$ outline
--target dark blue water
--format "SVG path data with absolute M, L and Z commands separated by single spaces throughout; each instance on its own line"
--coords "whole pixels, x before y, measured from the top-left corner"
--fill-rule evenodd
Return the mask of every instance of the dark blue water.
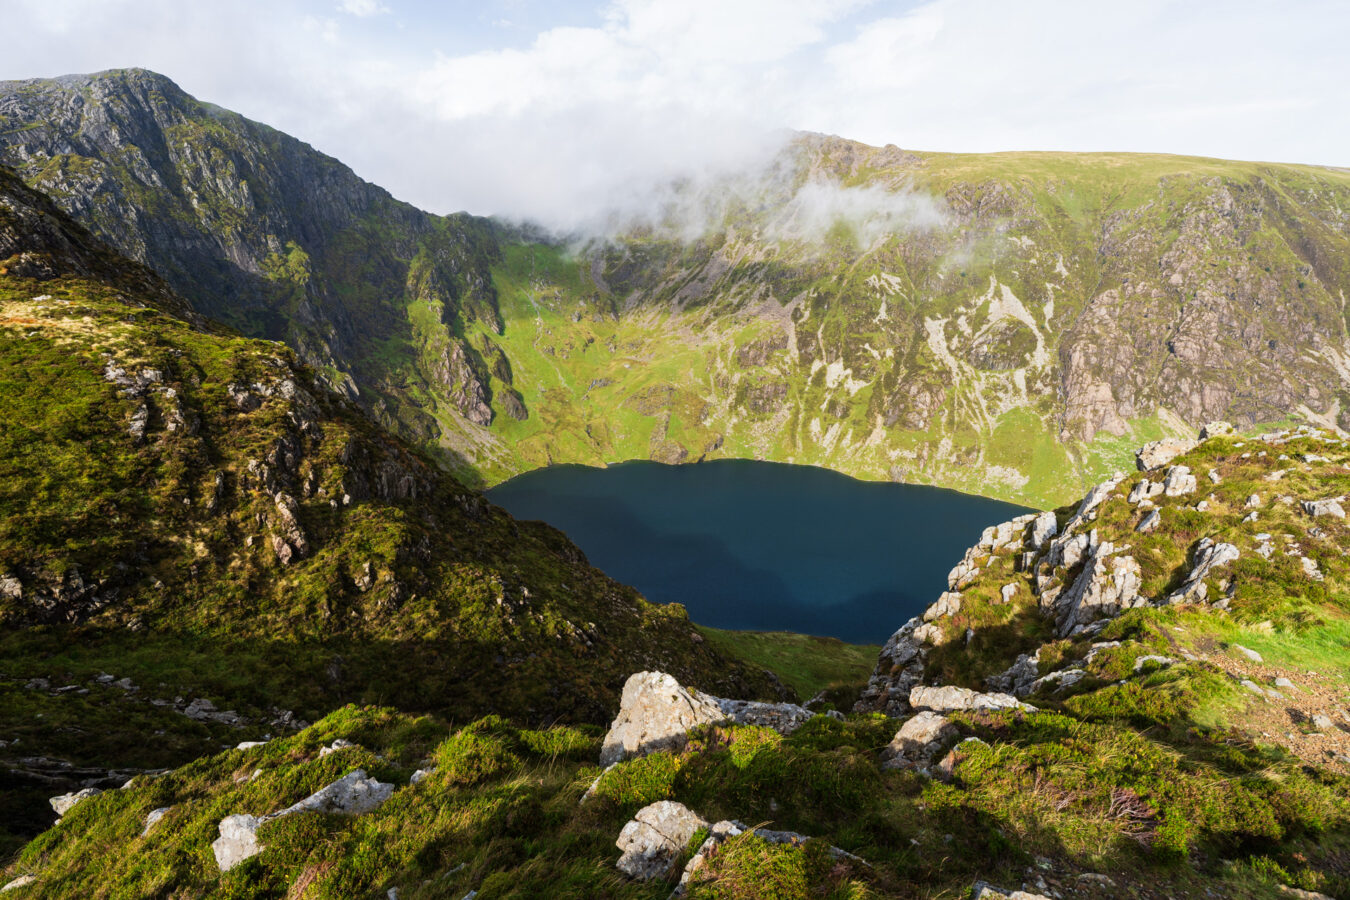
M 985 528 L 1029 511 L 1011 504 L 932 487 L 859 481 L 822 468 L 740 460 L 722 460 L 681 466 L 632 461 L 602 469 L 566 464 L 525 473 L 489 491 L 487 496 L 518 518 L 542 520 L 564 531 L 600 570 L 639 589 L 651 601 L 683 603 L 693 621 L 718 628 L 792 631 L 866 643 L 881 642 L 946 589 L 946 575 Z

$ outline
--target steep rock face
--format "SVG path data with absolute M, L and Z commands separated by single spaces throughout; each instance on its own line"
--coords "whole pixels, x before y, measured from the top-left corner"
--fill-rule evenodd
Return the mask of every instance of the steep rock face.
M 1093 488 L 1077 505 L 989 528 L 951 573 L 949 587 L 922 615 L 901 626 L 882 649 L 875 670 L 855 709 L 902 717 L 919 710 L 1020 707 L 1019 698 L 1097 688 L 1131 674 L 1177 665 L 1170 643 L 1148 645 L 1137 639 L 1132 653 L 1119 635 L 1135 637 L 1140 627 L 1119 624 L 1136 611 L 1135 623 L 1174 607 L 1225 616 L 1252 603 L 1258 619 L 1271 614 L 1270 595 L 1282 595 L 1288 628 L 1330 597 L 1349 572 L 1341 546 L 1347 532 L 1315 497 L 1350 483 L 1345 474 L 1350 455 L 1344 435 L 1304 426 L 1251 438 L 1213 427 L 1201 441 L 1187 441 L 1181 455 L 1161 454 L 1174 463 L 1164 470 L 1161 456 L 1131 477 L 1117 476 Z M 1269 502 L 1249 490 L 1256 483 L 1275 485 L 1279 495 Z M 1262 658 L 1235 644 L 1236 649 L 1258 664 Z M 1266 690 L 1250 681 L 1253 694 L 1266 698 Z M 927 721 L 914 720 L 913 730 L 922 731 Z
M 419 409 L 379 355 L 390 344 L 403 347 L 405 370 L 444 405 L 443 413 L 482 426 L 491 420 L 489 376 L 482 366 L 464 363 L 467 348 L 458 336 L 471 321 L 495 333 L 502 329 L 489 268 L 497 251 L 488 223 L 465 216 L 442 218 L 421 212 L 355 176 L 347 167 L 293 138 L 187 95 L 167 78 L 141 70 L 121 70 L 87 76 L 0 83 L 0 158 L 120 252 L 155 269 L 199 312 L 253 335 L 286 341 L 336 388 L 431 447 L 443 445 L 435 412 Z M 460 363 L 446 368 L 447 353 L 458 354 Z

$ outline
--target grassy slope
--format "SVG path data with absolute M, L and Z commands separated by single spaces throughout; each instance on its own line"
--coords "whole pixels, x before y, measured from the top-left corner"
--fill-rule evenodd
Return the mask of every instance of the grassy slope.
M 0 738 L 7 771 L 25 757 L 50 756 L 97 768 L 156 768 L 268 731 L 283 708 L 310 720 L 344 702 L 393 703 L 463 721 L 491 710 L 537 720 L 604 721 L 623 678 L 642 668 L 670 668 L 716 692 L 776 695 L 764 671 L 726 659 L 698 639 L 681 606 L 655 606 L 594 570 L 561 533 L 537 523 L 517 523 L 330 393 L 283 346 L 200 327 L 160 309 L 180 304 L 151 274 L 116 257 L 0 170 L 0 240 L 14 239 L 63 275 L 33 280 L 19 255 L 0 262 L 0 528 L 0 623 Z M 7 828 L 29 834 L 50 821 L 46 785 L 6 777 Z M 180 714 L 192 698 L 206 698 L 245 717 L 239 730 L 198 723 Z M 274 544 L 289 534 L 276 495 L 289 495 L 306 544 L 283 563 Z M 99 684 L 101 673 L 132 679 L 134 691 Z M 142 409 L 147 423 L 143 438 L 130 431 Z
M 376 896 L 395 886 L 402 898 L 459 897 L 474 889 L 480 898 L 575 897 L 656 898 L 668 895 L 670 883 L 638 884 L 614 872 L 614 840 L 627 818 L 646 803 L 673 797 L 711 819 L 728 817 L 800 831 L 860 854 L 872 865 L 837 865 L 816 855 L 824 845 L 774 849 L 745 838 L 717 855 L 692 895 L 701 898 L 954 897 L 978 877 L 1017 885 L 1033 861 L 1074 896 L 1271 898 L 1287 880 L 1346 896 L 1343 882 L 1328 881 L 1325 870 L 1346 847 L 1344 783 L 1309 775 L 1279 757 L 1230 740 L 1201 754 L 1195 740 L 1179 755 L 1168 730 L 1048 712 L 957 717 L 964 732 L 987 742 L 964 747 L 951 783 L 879 768 L 877 752 L 895 729 L 883 716 L 860 716 L 841 723 L 820 716 L 787 740 L 753 727 L 703 729 L 686 750 L 623 763 L 603 775 L 593 798 L 579 805 L 581 794 L 597 775 L 598 731 L 565 727 L 533 732 L 492 717 L 457 730 L 434 718 L 348 708 L 302 732 L 255 749 L 222 753 L 87 801 L 25 849 L 7 871 L 38 876 L 26 895 L 108 898 L 185 893 L 237 898 Z M 261 828 L 263 853 L 221 877 L 209 850 L 224 815 L 263 814 L 284 807 L 358 767 L 398 789 L 388 805 L 360 818 L 302 813 Z M 338 737 L 360 746 L 321 758 L 317 749 Z M 1076 880 L 1081 872 L 1109 873 L 1115 890 Z M 164 806 L 171 810 L 156 828 L 142 835 L 146 814 Z M 435 773 L 413 787 L 407 783 L 414 768 L 435 767 Z
M 1350 193 L 1350 174 L 1319 168 L 1141 154 L 924 154 L 872 164 L 870 147 L 829 141 L 809 154 L 815 167 L 855 187 L 882 185 L 938 196 L 963 213 L 952 229 L 917 233 L 862 248 L 841 236 L 819 245 L 751 235 L 775 214 L 727 219 L 728 232 L 685 247 L 644 235 L 628 235 L 616 249 L 591 249 L 579 258 L 543 245 L 509 246 L 495 270 L 506 350 L 531 417 L 522 423 L 498 417 L 491 428 L 509 450 L 481 466 L 489 482 L 550 462 L 608 463 L 631 458 L 726 455 L 820 464 L 864 478 L 902 477 L 1049 508 L 1071 500 L 1106 473 L 1128 467 L 1139 443 L 1188 429 L 1175 413 L 1142 407 L 1127 417 L 1121 436 L 1099 430 L 1092 440 L 1060 442 L 1060 428 L 1074 428 L 1055 395 L 1063 389 L 1056 356 L 1091 298 L 1131 283 L 1162 292 L 1165 317 L 1199 292 L 1227 290 L 1224 273 L 1246 267 L 1291 296 L 1314 296 L 1331 311 L 1350 274 L 1328 248 L 1344 244 L 1326 200 Z M 1044 335 L 1051 368 L 1026 370 L 1024 395 L 1010 373 L 980 371 L 963 363 L 969 347 L 956 322 L 978 329 L 991 308 L 983 298 L 993 283 L 1021 300 Z M 1232 245 L 1180 235 L 1223 189 L 1262 211 L 1256 228 Z M 944 393 L 935 415 L 922 426 L 877 427 L 877 417 L 907 386 L 932 382 Z M 761 362 L 746 350 L 783 332 L 782 324 L 762 311 L 793 300 L 799 357 L 778 337 Z M 1160 256 L 1195 251 L 1201 263 L 1178 285 L 1158 277 Z M 1211 369 L 1197 376 L 1244 389 L 1250 380 L 1270 384 L 1271 374 Z M 921 325 L 946 320 L 943 334 L 959 370 L 933 354 Z M 1145 332 L 1147 309 L 1117 313 L 1121 333 Z M 1259 421 L 1284 419 L 1288 409 L 1241 411 Z M 838 360 L 851 375 L 836 379 L 824 364 Z M 1276 341 L 1285 325 L 1261 320 Z M 1135 378 L 1128 366 L 1109 378 Z M 593 263 L 606 282 L 591 279 Z
M 35 873 L 39 892 L 97 897 L 206 892 L 229 897 L 341 897 L 375 895 L 397 886 L 401 897 L 597 897 L 665 897 L 671 885 L 631 883 L 613 871 L 615 837 L 633 811 L 658 799 L 676 799 L 710 819 L 729 817 L 802 832 L 861 855 L 871 867 L 827 863 L 819 845 L 774 849 L 747 837 L 718 853 L 693 897 L 955 897 L 978 878 L 1013 887 L 1038 877 L 1065 897 L 1276 898 L 1285 884 L 1350 899 L 1350 777 L 1326 752 L 1350 741 L 1350 732 L 1315 735 L 1307 720 L 1316 709 L 1342 716 L 1348 701 L 1346 524 L 1324 518 L 1312 523 L 1276 496 L 1324 496 L 1350 480 L 1350 447 L 1307 437 L 1279 447 L 1246 438 L 1213 439 L 1185 458 L 1205 484 L 1197 496 L 1159 499 L 1164 524 L 1156 535 L 1134 535 L 1128 480 L 1103 504 L 1096 526 L 1102 539 L 1131 544 L 1151 596 L 1176 582 L 1186 553 L 1203 535 L 1233 540 L 1244 555 L 1210 584 L 1211 596 L 1222 596 L 1221 576 L 1236 585 L 1229 612 L 1191 605 L 1133 610 L 1110 624 L 1095 640 L 1121 642 L 1100 650 L 1071 690 L 1033 695 L 1038 711 L 952 714 L 964 742 L 931 775 L 882 767 L 880 751 L 896 730 L 896 720 L 860 713 L 839 721 L 819 716 L 788 739 L 752 726 L 702 729 L 685 750 L 625 762 L 601 776 L 593 799 L 577 802 L 597 774 L 598 729 L 534 731 L 495 717 L 458 729 L 443 720 L 374 709 L 338 711 L 309 730 L 248 751 L 228 751 L 87 802 L 24 850 L 7 874 Z M 988 560 L 945 630 L 974 635 L 930 650 L 926 680 L 978 686 L 1019 652 L 1042 644 L 1041 673 L 1076 664 L 1091 639 L 1053 640 L 1021 590 L 1012 604 L 989 603 L 1000 585 L 1020 578 L 1001 556 Z M 300 816 L 263 827 L 264 852 L 227 876 L 218 877 L 208 848 L 223 815 L 279 809 L 358 766 L 399 787 L 392 802 L 368 817 Z M 1291 537 L 1322 567 L 1323 581 L 1310 580 L 1292 557 L 1249 553 L 1256 525 Z M 705 631 L 708 642 L 724 641 L 781 662 L 783 638 Z M 1236 684 L 1243 677 L 1270 686 L 1278 676 L 1295 682 L 1281 703 L 1256 697 Z M 362 747 L 319 759 L 317 748 L 341 736 Z M 141 837 L 145 814 L 161 806 L 173 807 L 160 827 Z M 1246 495 L 1263 494 L 1259 523 L 1242 523 Z M 1175 666 L 1134 668 L 1146 653 L 1172 656 Z M 432 764 L 437 773 L 408 787 L 411 770 Z M 1233 647 L 1238 642 L 1265 655 L 1256 665 Z M 1210 467 L 1221 473 L 1221 485 L 1207 482 Z M 1210 511 L 1190 509 L 1202 497 Z
M 724 654 L 756 664 L 772 671 L 805 702 L 824 690 L 831 700 L 836 693 L 846 693 L 850 688 L 856 696 L 859 685 L 865 682 L 875 663 L 880 646 L 848 644 L 837 639 L 785 632 L 734 631 L 698 626 L 698 631 Z

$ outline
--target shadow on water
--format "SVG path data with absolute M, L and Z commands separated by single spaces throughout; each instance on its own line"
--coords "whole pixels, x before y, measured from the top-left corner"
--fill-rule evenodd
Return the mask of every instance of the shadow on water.
M 634 585 L 653 601 L 684 603 L 694 621 L 714 627 L 790 631 L 833 636 L 852 642 L 880 642 L 945 590 L 945 575 L 984 528 L 1027 511 L 1023 507 L 935 488 L 859 481 L 816 467 L 730 460 L 684 466 L 630 462 L 604 469 L 564 465 L 528 473 L 490 491 L 488 497 L 518 517 L 543 520 L 567 533 L 595 564 L 616 579 Z

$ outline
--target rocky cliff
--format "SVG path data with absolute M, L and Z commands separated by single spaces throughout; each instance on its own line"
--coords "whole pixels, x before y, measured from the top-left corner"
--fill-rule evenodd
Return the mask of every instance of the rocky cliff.
M 1338 170 L 1145 155 L 1001 154 L 984 156 L 914 153 L 804 135 L 786 150 L 779 168 L 746 188 L 734 182 L 720 186 L 728 197 L 692 242 L 678 216 L 582 251 L 572 269 L 540 248 L 503 259 L 517 273 L 499 291 L 506 347 L 533 418 L 499 425 L 525 461 L 649 456 L 672 461 L 727 454 L 819 464 L 862 476 L 944 484 L 1047 508 L 1065 502 L 1117 467 L 1142 443 L 1225 417 L 1242 427 L 1288 419 L 1345 426 L 1350 178 Z
M 357 177 L 346 166 L 285 134 L 190 97 L 167 78 L 141 70 L 121 70 L 88 76 L 0 83 L 0 158 L 120 253 L 151 266 L 199 312 L 250 335 L 284 341 L 329 384 L 382 420 L 458 464 L 458 447 L 495 415 L 490 402 L 516 416 L 527 414 L 518 396 L 511 394 L 509 369 L 499 369 L 495 396 L 489 382 L 494 351 L 491 338 L 468 344 L 462 335 L 469 322 L 501 331 L 489 266 L 498 251 L 488 223 L 465 216 L 442 218 L 421 212 Z
M 252 334 L 284 340 L 327 380 L 472 481 L 493 481 L 546 463 L 737 456 L 819 464 L 862 477 L 942 484 L 1046 508 L 1066 501 L 1127 460 L 1134 446 L 1222 417 L 1244 426 L 1290 419 L 1344 426 L 1350 361 L 1344 304 L 1350 285 L 1350 174 L 1326 168 L 1128 154 L 932 154 L 802 134 L 764 171 L 678 190 L 668 206 L 604 239 L 563 244 L 466 216 L 434 217 L 402 204 L 301 142 L 187 96 L 163 76 L 135 70 L 0 85 L 0 156 L 97 234 L 162 274 L 199 310 Z

